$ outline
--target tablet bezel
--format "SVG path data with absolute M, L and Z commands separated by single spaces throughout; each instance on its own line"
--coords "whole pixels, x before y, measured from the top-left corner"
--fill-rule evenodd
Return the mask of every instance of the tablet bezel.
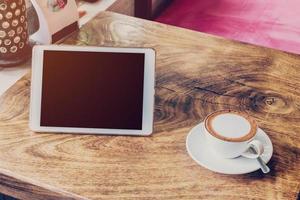
M 30 119 L 29 125 L 30 129 L 36 132 L 51 132 L 72 133 L 95 134 L 129 135 L 150 135 L 153 130 L 153 122 L 155 86 L 155 50 L 148 48 L 127 48 L 105 47 L 81 46 L 64 46 L 54 45 L 40 46 L 38 45 L 33 48 L 32 58 L 32 70 L 31 87 L 30 110 Z M 144 76 L 143 107 L 143 111 L 142 130 L 117 129 L 97 128 L 86 128 L 41 126 L 40 124 L 41 114 L 42 83 L 43 75 L 43 59 L 44 51 L 77 51 L 100 52 L 127 53 L 145 53 Z

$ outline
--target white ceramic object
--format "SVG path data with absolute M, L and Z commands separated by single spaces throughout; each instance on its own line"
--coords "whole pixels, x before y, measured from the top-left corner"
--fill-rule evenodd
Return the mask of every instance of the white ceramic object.
M 214 147 L 211 149 L 216 152 L 220 157 L 229 158 L 233 158 L 237 157 L 241 155 L 248 158 L 257 158 L 263 153 L 264 149 L 262 143 L 258 140 L 254 139 L 257 132 L 257 127 L 256 123 L 253 119 L 248 116 L 244 116 L 244 114 L 236 111 L 218 111 L 209 115 L 204 121 L 205 125 L 205 130 L 204 132 L 210 147 Z M 248 150 L 251 146 L 256 149 L 257 154 L 251 154 Z
M 65 7 L 61 8 L 60 10 L 54 11 L 49 7 L 49 0 L 31 0 L 31 2 L 35 9 L 37 13 L 39 22 L 39 27 L 38 31 L 31 35 L 30 39 L 40 44 L 51 44 L 52 42 L 52 36 L 56 33 L 62 30 L 66 27 L 79 20 L 79 17 L 75 0 L 68 0 Z
M 41 8 L 36 0 L 31 0 L 32 5 L 33 5 L 35 10 L 36 10 L 39 22 L 39 28 L 35 33 L 30 36 L 30 39 L 37 42 L 37 43 L 44 44 L 51 44 L 52 38 L 52 36 L 50 32 L 48 23 L 46 18 L 43 12 L 42 8 Z
M 186 142 L 186 146 L 188 153 L 192 158 L 196 162 L 200 165 L 212 171 L 225 174 L 243 174 L 252 172 L 261 169 L 256 159 L 252 159 L 246 158 L 241 156 L 233 159 L 223 158 L 218 155 L 215 151 L 212 151 L 212 149 L 207 142 L 204 131 L 204 123 L 200 123 L 200 124 L 194 127 L 190 132 L 187 137 Z M 257 135 L 256 133 L 255 139 L 260 141 L 264 147 L 264 151 L 261 157 L 265 163 L 268 163 L 272 156 L 273 152 L 273 148 L 271 140 L 268 136 L 262 129 L 258 128 Z
M 204 133 L 208 144 L 212 147 L 212 151 L 215 151 L 220 157 L 227 158 L 235 158 L 242 155 L 245 157 L 250 158 L 254 158 L 252 159 L 259 157 L 264 151 L 264 147 L 260 141 L 259 140 L 255 140 L 255 136 L 249 139 L 249 140 L 238 142 L 231 142 L 222 140 L 215 137 L 208 133 L 209 132 L 205 129 L 204 128 Z M 258 153 L 259 154 L 250 154 L 248 151 L 251 145 L 255 148 Z

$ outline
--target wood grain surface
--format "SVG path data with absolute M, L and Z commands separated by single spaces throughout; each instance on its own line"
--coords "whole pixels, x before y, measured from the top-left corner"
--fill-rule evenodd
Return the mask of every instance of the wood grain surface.
M 296 200 L 300 187 L 299 161 L 300 149 L 300 56 L 223 39 L 204 34 L 107 12 L 103 12 L 64 42 L 66 44 L 125 47 L 153 47 L 157 52 L 156 79 L 155 118 L 154 134 L 148 137 L 108 136 L 37 133 L 31 132 L 28 127 L 28 111 L 30 84 L 30 74 L 26 75 L 4 94 L 0 99 L 0 192 L 24 199 L 188 199 L 255 199 Z M 203 120 L 206 115 L 215 110 L 231 108 L 253 115 L 260 127 L 269 134 L 274 146 L 274 154 L 269 164 L 272 173 L 264 175 L 259 171 L 244 175 L 229 176 L 212 172 L 198 165 L 188 156 L 185 146 L 185 139 L 191 128 Z

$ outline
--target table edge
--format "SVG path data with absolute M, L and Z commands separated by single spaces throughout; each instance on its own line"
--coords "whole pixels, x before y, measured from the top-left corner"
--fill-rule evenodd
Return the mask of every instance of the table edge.
M 29 200 L 34 199 L 38 200 L 51 199 L 59 199 L 63 200 L 72 199 L 87 199 L 87 198 L 58 188 L 56 187 L 41 183 L 25 177 L 11 172 L 11 171 L 0 168 L 0 192 L 7 195 L 20 199 Z

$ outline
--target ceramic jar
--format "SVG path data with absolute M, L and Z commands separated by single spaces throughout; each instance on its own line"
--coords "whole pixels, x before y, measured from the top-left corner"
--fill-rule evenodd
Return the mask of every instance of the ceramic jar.
M 31 53 L 29 45 L 28 26 L 26 9 L 25 0 L 0 0 L 0 67 L 6 67 L 15 66 L 27 60 Z

